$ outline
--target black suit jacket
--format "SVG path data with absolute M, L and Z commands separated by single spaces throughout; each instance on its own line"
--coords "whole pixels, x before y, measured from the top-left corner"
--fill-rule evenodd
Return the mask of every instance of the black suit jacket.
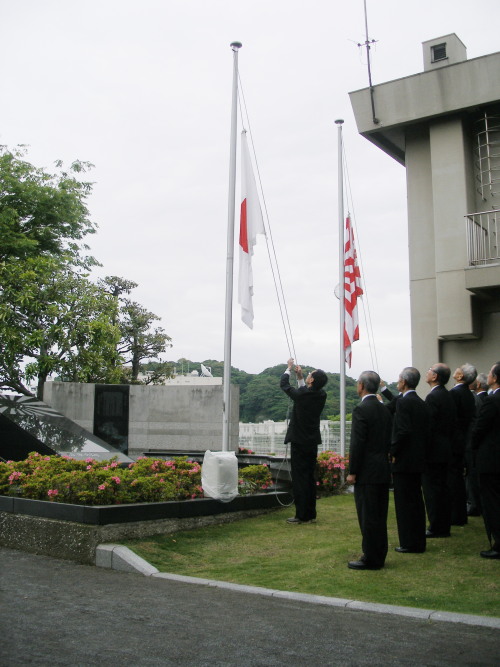
M 380 393 L 390 402 L 386 405 L 391 415 L 395 415 L 398 400 L 402 397 L 402 394 L 394 395 L 386 386 Z
M 474 395 L 466 384 L 457 384 L 448 392 L 454 401 L 456 410 L 457 418 L 456 425 L 457 429 L 454 435 L 452 445 L 452 450 L 454 455 L 458 460 L 463 459 L 467 442 L 469 438 L 475 413 L 475 402 Z
M 500 473 L 500 389 L 498 389 L 492 394 L 488 395 L 481 404 L 477 418 L 473 426 L 471 438 L 473 448 L 477 450 L 476 463 L 476 467 L 479 473 Z
M 390 454 L 396 459 L 392 466 L 393 472 L 417 473 L 424 472 L 426 452 L 429 446 L 430 428 L 430 418 L 427 405 L 414 391 L 410 391 L 404 396 L 400 396 L 394 401 L 396 408 L 394 416 Z
M 285 438 L 285 443 L 290 443 L 308 445 L 317 445 L 321 443 L 320 424 L 320 419 L 326 400 L 326 392 L 322 389 L 317 390 L 304 386 L 297 388 L 292 387 L 289 382 L 290 378 L 288 373 L 284 373 L 281 378 L 280 387 L 293 401 L 293 406 L 292 413 Z
M 369 395 L 354 408 L 352 415 L 349 461 L 349 474 L 356 474 L 356 484 L 389 484 L 390 480 L 389 452 L 392 422 L 389 410 L 373 395 Z
M 452 455 L 452 441 L 456 431 L 456 410 L 454 402 L 448 391 L 444 386 L 439 385 L 432 389 L 426 397 L 425 402 L 428 407 L 430 416 L 430 435 L 429 448 L 427 454 L 427 460 L 432 463 L 449 463 Z

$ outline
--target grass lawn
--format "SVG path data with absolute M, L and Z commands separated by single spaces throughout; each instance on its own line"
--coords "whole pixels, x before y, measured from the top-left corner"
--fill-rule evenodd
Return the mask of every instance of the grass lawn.
M 295 513 L 292 506 L 269 514 L 232 523 L 136 540 L 122 542 L 161 571 L 276 589 L 365 601 L 430 609 L 500 617 L 500 562 L 481 558 L 478 551 L 489 548 L 482 517 L 471 517 L 465 527 L 452 527 L 452 538 L 428 540 L 426 554 L 397 554 L 394 549 L 398 542 L 393 500 L 391 495 L 388 524 L 389 550 L 385 568 L 379 571 L 355 571 L 347 568 L 347 561 L 356 559 L 360 556 L 361 542 L 353 495 L 337 496 L 318 500 L 318 520 L 316 524 L 291 525 L 284 520 Z

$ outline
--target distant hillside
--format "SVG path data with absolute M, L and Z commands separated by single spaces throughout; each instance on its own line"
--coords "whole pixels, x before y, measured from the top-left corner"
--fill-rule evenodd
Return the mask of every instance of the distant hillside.
M 257 423 L 265 420 L 282 421 L 286 419 L 289 406 L 289 400 L 279 387 L 279 379 L 286 368 L 286 364 L 280 364 L 265 370 L 258 374 L 249 374 L 242 370 L 232 367 L 231 372 L 231 382 L 240 386 L 240 421 Z M 340 409 L 340 374 L 327 372 L 329 380 L 326 387 L 327 399 L 322 418 L 338 416 Z M 168 364 L 177 369 L 177 373 L 186 374 L 194 370 L 200 370 L 201 364 L 210 367 L 213 377 L 223 377 L 223 362 L 210 359 L 199 361 L 193 361 L 186 359 L 180 359 L 176 361 L 169 361 Z M 359 400 L 356 391 L 356 379 L 346 377 L 346 412 L 350 413 Z M 304 376 L 315 367 L 304 365 Z

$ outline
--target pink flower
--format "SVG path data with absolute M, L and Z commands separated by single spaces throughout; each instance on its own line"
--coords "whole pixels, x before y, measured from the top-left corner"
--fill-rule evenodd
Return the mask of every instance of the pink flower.
M 94 462 L 93 458 L 89 457 L 90 458 L 85 459 L 85 462 L 89 463 L 93 463 Z
M 99 491 L 100 490 L 105 490 L 107 486 L 105 483 L 98 486 Z
M 15 483 L 14 482 L 22 477 L 22 473 L 18 471 L 15 471 L 8 477 L 10 485 L 11 484 Z
M 116 462 L 112 462 L 114 463 L 111 463 L 110 467 L 112 468 L 116 468 L 118 465 L 118 463 Z
M 86 468 L 87 470 L 91 470 L 92 468 L 91 464 L 90 466 L 89 464 Z
M 52 489 L 48 490 L 47 494 L 49 497 L 53 497 L 58 495 L 58 490 L 56 489 Z
M 111 480 L 115 482 L 116 484 L 120 484 L 121 483 L 121 479 L 117 476 L 113 476 L 115 477 L 111 477 Z

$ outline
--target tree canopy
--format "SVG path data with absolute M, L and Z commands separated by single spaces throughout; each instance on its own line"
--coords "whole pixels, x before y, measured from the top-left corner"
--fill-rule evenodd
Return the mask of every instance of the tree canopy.
M 123 377 L 127 381 L 137 384 L 142 362 L 146 360 L 157 359 L 171 346 L 171 339 L 161 327 L 153 327 L 153 322 L 160 320 L 158 316 L 149 311 L 138 303 L 123 296 L 139 285 L 131 281 L 115 276 L 109 276 L 98 282 L 102 288 L 117 299 L 119 305 L 117 323 L 120 330 L 120 340 L 117 346 L 117 350 L 122 360 L 124 365 L 130 365 L 129 371 Z M 169 373 L 171 368 L 160 361 L 161 371 L 157 365 L 154 370 L 157 371 L 144 382 L 160 383 Z
M 82 250 L 88 250 L 87 246 L 78 244 L 84 237 L 95 232 L 96 226 L 89 218 L 86 200 L 92 189 L 92 184 L 76 177 L 87 171 L 92 165 L 76 160 L 66 171 L 60 161 L 55 163 L 55 173 L 50 173 L 23 160 L 26 151 L 23 146 L 11 151 L 6 146 L 0 146 L 0 261 L 11 257 L 24 258 L 43 255 L 60 256 L 65 255 L 75 264 L 90 265 L 96 261 L 89 257 L 82 257 Z
M 37 381 L 37 397 L 43 398 L 43 385 L 49 375 L 57 374 L 63 380 L 86 382 L 108 382 L 117 380 L 118 358 L 116 347 L 121 332 L 114 322 L 117 308 L 116 300 L 105 293 L 85 277 L 57 258 L 40 256 L 27 258 L 23 261 L 10 259 L 0 264 L 0 386 L 12 389 L 23 394 L 31 395 L 30 382 Z
M 124 278 L 110 277 L 96 284 L 90 280 L 87 271 L 98 263 L 93 257 L 84 255 L 89 248 L 81 242 L 84 237 L 95 232 L 97 226 L 90 220 L 86 200 L 92 189 L 92 184 L 79 178 L 92 165 L 75 160 L 67 171 L 60 161 L 55 164 L 55 173 L 49 173 L 24 160 L 25 150 L 21 147 L 13 151 L 0 146 L 0 388 L 10 389 L 23 394 L 32 395 L 31 383 L 35 382 L 37 396 L 43 399 L 43 386 L 49 376 L 57 376 L 60 380 L 86 382 L 117 382 L 136 381 L 141 360 L 157 357 L 169 345 L 170 339 L 160 327 L 152 328 L 152 323 L 160 318 L 126 297 L 137 284 Z M 123 364 L 132 364 L 130 373 L 123 372 Z

